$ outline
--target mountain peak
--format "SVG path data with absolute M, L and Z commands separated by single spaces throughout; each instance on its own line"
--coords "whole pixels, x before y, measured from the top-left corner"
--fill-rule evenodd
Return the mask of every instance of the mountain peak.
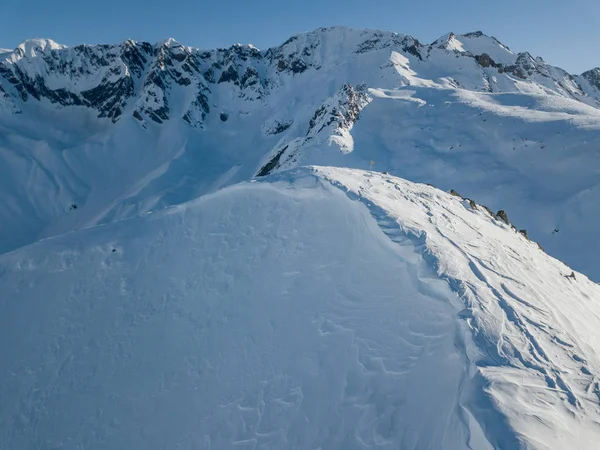
M 40 53 L 44 53 L 48 51 L 55 50 L 60 50 L 66 48 L 67 46 L 59 44 L 54 41 L 50 39 L 44 38 L 35 38 L 26 40 L 19 44 L 15 50 L 22 54 L 22 56 L 29 56 L 33 57 Z
M 493 36 L 487 35 L 481 31 L 474 31 L 463 34 L 448 33 L 439 38 L 430 45 L 430 47 L 442 49 L 459 53 L 465 53 L 474 56 L 485 54 L 491 57 L 494 62 L 509 65 L 514 63 L 516 57 L 510 49 Z
M 160 41 L 155 45 L 158 47 L 178 47 L 183 46 L 177 40 L 171 37 L 168 38 L 162 41 Z
M 467 37 L 474 38 L 486 36 L 482 31 L 472 31 L 474 32 L 469 32 L 462 35 L 462 36 Z
M 600 90 L 600 68 L 596 67 L 583 73 L 581 76 L 587 80 L 591 85 Z

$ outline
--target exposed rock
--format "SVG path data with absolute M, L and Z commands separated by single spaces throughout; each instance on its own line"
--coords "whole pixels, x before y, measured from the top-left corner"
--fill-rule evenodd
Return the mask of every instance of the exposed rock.
M 368 39 L 364 41 L 360 44 L 355 52 L 359 54 L 374 50 L 381 41 L 381 37 L 373 37 L 375 38 Z
M 276 154 L 276 155 L 271 158 L 268 163 L 263 166 L 259 171 L 256 176 L 259 177 L 265 176 L 271 173 L 277 166 L 283 154 L 287 150 L 288 146 L 286 145 L 280 150 Z
M 290 128 L 294 121 L 290 119 L 281 121 L 279 120 L 275 120 L 271 122 L 265 123 L 263 126 L 263 133 L 268 136 L 269 135 L 274 135 L 279 134 L 285 131 Z
M 237 70 L 232 66 L 234 65 L 230 65 L 225 71 L 223 71 L 217 83 L 232 82 L 235 84 L 239 84 L 239 78 Z
M 371 101 L 364 86 L 359 86 L 355 88 L 348 84 L 345 84 L 332 102 L 332 104 L 324 105 L 317 109 L 310 121 L 307 136 L 314 132 L 318 133 L 326 127 L 337 122 L 337 128 L 350 128 L 358 119 L 360 111 Z
M 500 221 L 501 220 L 508 225 L 510 225 L 510 223 L 507 214 L 504 210 L 499 210 L 496 214 L 496 219 L 497 217 Z
M 497 65 L 491 57 L 486 53 L 481 53 L 483 54 L 478 55 L 475 57 L 478 64 L 484 68 L 489 67 L 497 67 Z
M 470 38 L 475 38 L 484 36 L 484 33 L 481 31 L 473 31 L 475 32 L 470 32 L 463 35 L 464 36 Z
M 600 68 L 594 68 L 594 69 L 587 71 L 582 74 L 582 77 L 586 79 L 589 83 L 597 89 L 600 90 Z
M 403 50 L 408 53 L 411 54 L 416 57 L 420 60 L 423 60 L 423 58 L 420 51 L 419 52 L 419 47 L 421 47 L 421 45 L 418 40 L 414 39 L 412 44 L 407 44 L 403 46 Z
M 527 52 L 518 54 L 515 64 L 509 66 L 498 68 L 500 73 L 508 72 L 522 79 L 526 79 L 536 73 L 546 77 L 551 77 L 543 60 L 534 58 Z
M 260 83 L 260 78 L 258 73 L 255 68 L 249 67 L 248 67 L 244 73 L 244 74 L 241 79 L 241 83 L 242 87 L 246 88 L 257 84 Z

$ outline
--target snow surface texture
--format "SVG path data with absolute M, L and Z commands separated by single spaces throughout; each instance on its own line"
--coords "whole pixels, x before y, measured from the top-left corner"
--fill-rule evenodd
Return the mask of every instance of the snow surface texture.
M 294 36 L 281 46 L 263 51 L 244 45 L 208 51 L 186 47 L 171 39 L 157 44 L 127 41 L 119 45 L 84 45 L 68 48 L 44 39 L 29 40 L 0 59 L 0 253 L 44 238 L 161 209 L 251 178 L 300 165 L 317 164 L 367 169 L 374 160 L 373 169 L 458 192 L 494 209 L 505 209 L 512 220 L 548 251 L 596 280 L 600 280 L 599 239 L 600 216 L 596 207 L 600 198 L 600 109 L 600 68 L 575 77 L 526 53 L 514 53 L 495 39 L 478 32 L 461 35 L 449 34 L 426 46 L 409 36 L 374 30 L 355 30 L 337 27 Z
M 600 287 L 580 274 L 568 279 L 571 270 L 482 208 L 431 187 L 375 173 L 335 168 L 313 168 L 281 173 L 258 182 L 243 183 L 163 211 L 46 240 L 0 257 L 0 343 L 0 448 L 150 448 L 492 449 L 595 449 L 600 436 L 600 326 Z
M 188 48 L 171 39 L 155 45 L 141 42 L 67 48 L 47 39 L 30 40 L 0 57 L 0 448 L 74 448 L 529 449 L 597 449 L 600 441 L 600 288 L 585 275 L 600 281 L 599 200 L 600 68 L 575 77 L 527 53 L 516 53 L 483 33 L 449 34 L 426 46 L 409 36 L 372 30 L 329 28 L 292 37 L 281 46 L 263 51 L 243 45 L 209 51 Z M 505 210 L 522 233 L 487 210 Z M 546 254 L 527 234 L 550 254 L 567 262 L 585 276 Z M 399 177 L 453 191 L 453 195 Z

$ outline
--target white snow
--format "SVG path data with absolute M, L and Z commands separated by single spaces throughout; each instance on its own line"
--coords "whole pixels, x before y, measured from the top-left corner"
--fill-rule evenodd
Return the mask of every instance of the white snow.
M 83 69 L 83 75 L 58 74 L 40 57 L 21 58 L 16 64 L 31 76 L 41 75 L 52 89 L 64 88 L 76 93 L 95 87 L 103 79 L 134 78 L 135 96 L 125 104 L 122 118 L 115 124 L 94 117 L 95 111 L 74 106 L 58 110 L 47 102 L 23 101 L 5 79 L 0 84 L 11 97 L 0 98 L 2 180 L 0 252 L 45 237 L 123 218 L 195 198 L 210 191 L 224 179 L 228 185 L 248 179 L 286 146 L 281 169 L 305 163 L 367 168 L 373 159 L 374 168 L 416 181 L 428 182 L 447 190 L 453 188 L 497 210 L 504 209 L 549 252 L 596 279 L 600 279 L 596 233 L 600 220 L 595 207 L 599 187 L 597 141 L 600 121 L 595 91 L 587 85 L 588 97 L 573 93 L 573 80 L 562 70 L 543 65 L 539 68 L 551 77 L 535 74 L 525 80 L 506 72 L 480 67 L 472 57 L 432 46 L 417 46 L 421 59 L 403 48 L 414 43 L 412 38 L 394 33 L 336 27 L 296 36 L 282 47 L 261 52 L 265 59 L 236 59 L 220 50 L 209 54 L 174 44 L 173 51 L 203 56 L 195 61 L 203 74 L 215 62 L 235 64 L 240 76 L 253 67 L 263 80 L 244 88 L 229 82 L 206 85 L 199 73 L 189 75 L 190 85 L 179 85 L 166 78 L 164 89 L 146 80 L 162 72 L 160 59 L 148 60 L 139 77 L 125 68 L 118 46 L 86 46 L 87 52 L 110 63 L 99 68 L 71 48 L 59 49 L 50 56 Z M 356 86 L 363 84 L 373 101 L 364 107 L 357 122 L 339 129 L 332 125 L 307 135 L 310 120 L 321 106 L 332 110 L 340 105 L 340 88 L 346 83 Z M 482 35 L 455 35 L 467 51 L 510 52 L 495 39 Z M 302 73 L 279 72 L 278 61 L 300 56 L 309 67 Z M 146 112 L 168 105 L 171 119 L 157 127 Z M 294 120 L 282 134 L 263 134 L 270 124 Z M 199 91 L 206 93 L 210 112 L 206 116 L 195 99 Z M 137 106 L 145 120 L 141 124 L 130 116 Z M 194 129 L 179 119 L 188 112 Z M 157 177 L 151 176 L 158 167 L 169 167 Z M 222 111 L 230 117 L 224 124 L 218 117 Z M 181 72 L 183 64 L 174 59 L 174 69 Z M 73 202 L 79 204 L 76 214 L 68 209 Z M 142 180 L 153 180 L 144 188 Z
M 449 35 L 426 47 L 405 34 L 335 27 L 295 36 L 280 47 L 261 51 L 247 45 L 205 52 L 169 40 L 155 45 L 127 42 L 119 46 L 64 47 L 47 40 L 32 40 L 3 56 L 0 93 L 0 448 L 210 448 L 595 449 L 599 441 L 600 369 L 599 287 L 584 276 L 542 252 L 537 245 L 467 201 L 393 176 L 455 190 L 495 210 L 504 209 L 513 223 L 551 254 L 594 280 L 600 280 L 598 228 L 600 92 L 588 82 L 523 53 L 516 68 L 481 67 L 473 56 L 487 52 L 496 63 L 514 64 L 517 56 L 496 40 L 483 34 Z M 132 83 L 133 95 L 118 100 L 122 113 L 115 123 L 86 106 L 61 106 L 23 93 L 8 75 L 76 95 L 104 84 Z M 126 64 L 132 51 L 144 56 L 139 66 Z M 169 118 L 158 124 L 150 118 L 163 107 Z M 237 78 L 219 79 L 230 67 Z M 253 179 L 263 169 L 272 176 Z
M 564 277 L 571 270 L 480 209 L 436 189 L 373 173 L 332 168 L 318 168 L 283 174 L 268 180 L 237 185 L 162 212 L 49 239 L 0 257 L 0 340 L 3 344 L 0 371 L 0 443 L 7 448 L 55 447 L 72 448 L 328 448 L 453 449 L 564 448 L 593 449 L 598 437 L 599 320 L 599 287 L 578 273 L 575 281 Z
M 39 55 L 39 53 L 43 54 L 50 50 L 59 50 L 67 48 L 66 46 L 59 44 L 54 41 L 50 39 L 43 38 L 27 39 L 17 46 L 17 50 L 19 50 L 23 53 L 19 57 L 35 57 Z

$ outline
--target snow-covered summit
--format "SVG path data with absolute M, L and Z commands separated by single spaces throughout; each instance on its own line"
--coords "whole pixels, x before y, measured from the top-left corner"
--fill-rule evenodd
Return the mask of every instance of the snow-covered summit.
M 367 169 L 374 160 L 374 169 L 465 193 L 497 209 L 507 209 L 549 252 L 596 279 L 600 279 L 594 238 L 600 219 L 592 205 L 598 200 L 597 151 L 600 92 L 594 70 L 576 77 L 525 52 L 514 54 L 494 38 L 478 32 L 448 36 L 431 46 L 407 35 L 377 30 L 330 27 L 295 35 L 279 46 L 262 51 L 246 44 L 211 50 L 192 49 L 171 39 L 157 43 L 127 41 L 118 45 L 77 45 L 0 61 L 0 215 L 0 252 L 55 235 L 160 209 L 247 179 L 307 163 Z M 453 41 L 454 51 L 441 44 Z
M 503 449 L 594 449 L 600 437 L 599 419 L 600 287 L 544 253 L 537 245 L 474 202 L 386 175 L 347 169 L 320 167 L 286 172 L 254 182 L 242 183 L 164 211 L 48 239 L 0 257 L 0 342 L 4 344 L 0 366 L 0 442 L 11 448 L 69 445 L 90 448 L 266 448 Z
M 17 58 L 41 56 L 52 50 L 61 50 L 67 48 L 65 45 L 61 45 L 50 39 L 44 38 L 38 38 L 34 39 L 29 39 L 24 41 L 18 45 L 14 52 Z
M 515 53 L 484 33 L 450 34 L 430 46 L 401 33 L 333 27 L 293 36 L 281 45 L 264 51 L 246 44 L 208 51 L 187 47 L 173 40 L 65 47 L 40 40 L 0 59 L 0 347 L 0 448 L 270 448 L 510 450 L 596 449 L 600 436 L 600 329 L 599 288 L 591 279 L 600 280 L 599 202 L 600 198 L 600 70 L 574 76 L 526 52 Z
M 443 36 L 432 43 L 431 47 L 453 51 L 459 53 L 466 53 L 476 57 L 481 57 L 481 55 L 487 55 L 492 60 L 493 64 L 500 64 L 507 65 L 514 64 L 516 57 L 513 52 L 494 37 L 485 35 L 481 30 L 460 35 L 449 33 Z

